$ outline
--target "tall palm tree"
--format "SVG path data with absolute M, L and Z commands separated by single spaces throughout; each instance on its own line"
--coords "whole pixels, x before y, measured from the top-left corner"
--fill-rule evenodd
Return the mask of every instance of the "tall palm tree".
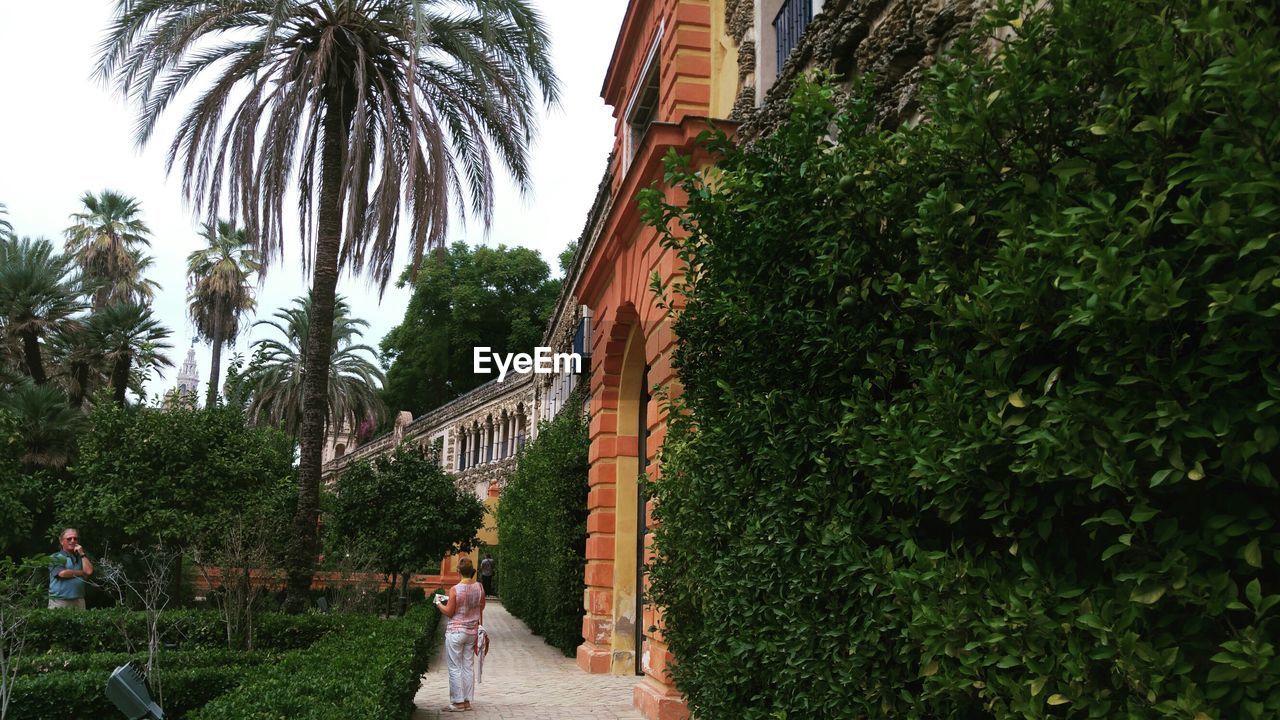
M 188 258 L 188 311 L 198 337 L 211 342 L 212 350 L 210 378 L 206 405 L 211 408 L 217 400 L 222 348 L 235 340 L 240 330 L 240 317 L 255 308 L 255 298 L 248 278 L 261 270 L 257 252 L 253 250 L 243 229 L 237 229 L 232 222 L 221 220 L 205 225 L 205 236 L 208 246 L 190 254 Z
M 88 320 L 88 330 L 100 349 L 103 362 L 110 368 L 109 379 L 113 398 L 120 407 L 125 406 L 127 389 L 138 384 L 134 380 L 135 368 L 144 372 L 161 367 L 172 367 L 173 362 L 162 352 L 173 347 L 164 341 L 172 334 L 154 318 L 149 307 L 136 303 L 117 303 L 98 310 Z
M 537 94 L 551 105 L 558 95 L 545 28 L 526 0 L 244 0 L 218 3 L 183 0 L 118 0 L 113 24 L 99 51 L 99 77 L 115 80 L 119 92 L 138 106 L 137 141 L 145 145 L 165 109 L 198 77 L 205 88 L 179 125 L 168 152 L 168 169 L 180 168 L 186 195 L 213 220 L 226 191 L 232 214 L 240 214 L 268 264 L 280 257 L 285 238 L 283 204 L 296 191 L 304 265 L 312 274 L 311 342 L 305 366 L 297 510 L 289 549 L 289 610 L 301 611 L 311 581 L 316 552 L 321 452 L 330 374 L 326 370 L 339 271 L 369 271 L 382 290 L 391 276 L 401 209 L 408 215 L 411 267 L 416 268 L 426 250 L 443 243 L 451 207 L 469 206 L 488 225 L 492 215 L 494 152 L 523 190 L 528 183 L 527 150 L 536 120 Z
M 141 254 L 141 248 L 150 246 L 150 230 L 140 216 L 140 205 L 137 199 L 106 189 L 99 196 L 87 191 L 82 197 L 83 211 L 71 215 L 73 224 L 65 230 L 67 251 L 73 253 L 82 270 L 84 280 L 92 295 L 92 304 L 95 309 L 117 302 L 149 302 L 158 286 L 153 282 L 144 280 L 142 274 L 151 261 Z
M 0 240 L 0 314 L 4 332 L 21 342 L 22 354 L 20 364 L 35 384 L 42 385 L 48 381 L 41 343 L 83 307 L 79 299 L 79 288 L 72 259 L 56 252 L 52 243 L 46 239 L 6 239 Z
M 304 377 L 303 362 L 310 344 L 311 317 L 314 305 L 309 297 L 298 297 L 292 306 L 273 313 L 274 320 L 261 320 L 253 325 L 274 328 L 282 339 L 267 338 L 256 343 L 254 359 L 243 373 L 251 396 L 247 412 L 251 417 L 279 428 L 298 438 L 303 424 Z M 376 362 L 376 350 L 360 341 L 367 322 L 349 316 L 349 307 L 341 295 L 336 300 L 330 354 L 326 427 L 336 427 L 339 422 L 367 418 L 380 419 L 386 413 L 378 392 L 385 377 Z

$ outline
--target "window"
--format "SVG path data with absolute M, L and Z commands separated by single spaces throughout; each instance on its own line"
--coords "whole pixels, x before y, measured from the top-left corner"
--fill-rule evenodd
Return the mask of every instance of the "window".
M 626 120 L 626 131 L 624 137 L 624 168 L 629 166 L 650 125 L 656 120 L 660 95 L 660 74 L 657 56 L 664 25 L 660 25 L 646 56 L 643 67 L 628 104 L 625 116 Z
M 775 73 L 780 73 L 787 58 L 796 47 L 812 16 L 812 0 L 785 0 L 772 22 L 775 35 Z
M 812 18 L 822 10 L 824 0 L 757 0 L 755 22 L 757 43 L 756 62 L 756 105 L 762 104 L 787 60 L 798 46 Z

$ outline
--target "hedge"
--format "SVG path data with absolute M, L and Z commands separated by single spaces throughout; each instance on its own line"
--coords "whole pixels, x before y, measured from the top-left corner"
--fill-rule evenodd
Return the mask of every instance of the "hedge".
M 31 720 L 97 720 L 121 716 L 105 694 L 106 683 L 115 666 L 89 670 L 48 672 L 30 676 L 18 676 L 9 711 L 9 717 Z M 243 681 L 253 665 L 232 662 L 188 667 L 162 665 L 159 669 L 163 692 L 162 706 L 167 718 L 180 718 L 218 696 L 233 689 Z
M 789 123 L 745 150 L 712 135 L 707 146 L 721 157 L 714 173 L 697 173 L 674 161 L 668 176 L 688 205 L 668 206 L 656 191 L 645 198 L 647 216 L 683 260 L 685 305 L 676 318 L 676 365 L 684 384 L 661 455 L 652 597 L 665 607 L 664 635 L 677 659 L 673 677 L 698 718 L 1272 718 L 1280 716 L 1280 660 L 1276 653 L 1280 568 L 1276 471 L 1280 462 L 1280 34 L 1273 4 L 1233 0 L 1064 0 L 1037 11 L 1002 5 L 930 72 L 918 95 L 925 120 L 907 127 L 877 129 L 872 95 L 857 83 L 846 101 L 827 83 L 798 87 Z
M 582 589 L 584 581 L 588 479 L 588 434 L 584 416 L 573 409 L 581 407 L 585 396 L 579 388 L 568 399 L 563 412 L 541 427 L 535 440 L 525 447 L 501 497 L 496 516 L 503 557 L 496 576 L 504 607 L 552 646 L 571 657 L 582 640 Z
M 51 650 L 70 652 L 128 652 L 130 648 L 121 630 L 122 626 L 136 646 L 147 638 L 145 614 L 141 612 L 115 608 L 71 612 L 43 609 L 32 612 L 28 620 L 27 654 L 43 653 Z M 254 621 L 254 648 L 259 650 L 304 648 L 330 633 L 341 628 L 347 616 L 318 614 L 288 615 L 281 613 L 258 613 Z M 160 614 L 161 636 L 166 644 L 186 649 L 227 647 L 225 624 L 217 610 L 173 610 Z
M 388 619 L 349 616 L 350 623 L 342 632 L 323 639 L 308 649 L 290 652 L 268 667 L 264 667 L 242 685 L 187 716 L 192 720 L 385 720 L 408 719 L 413 711 L 413 699 L 427 664 L 440 613 L 426 604 L 415 607 L 402 618 Z

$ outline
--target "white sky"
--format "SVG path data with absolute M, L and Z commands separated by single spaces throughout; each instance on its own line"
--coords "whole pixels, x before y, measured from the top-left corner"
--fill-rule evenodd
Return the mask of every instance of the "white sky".
M 44 0 L 32 3 L 0 0 L 0 202 L 8 205 L 8 218 L 19 236 L 47 237 L 59 244 L 84 192 L 112 189 L 137 198 L 153 235 L 150 253 L 156 258 L 149 277 L 163 285 L 152 306 L 161 322 L 173 331 L 171 357 L 176 366 L 146 386 L 153 395 L 171 388 L 194 335 L 186 316 L 186 256 L 203 244 L 189 206 L 182 201 L 179 177 L 165 175 L 163 159 L 177 118 L 189 108 L 189 102 L 175 102 L 147 148 L 140 151 L 133 145 L 133 110 L 91 78 L 96 49 L 107 26 L 114 0 Z M 538 140 L 531 154 L 532 190 L 524 199 L 504 180 L 497 195 L 494 224 L 486 238 L 478 222 L 451 221 L 450 242 L 461 239 L 471 244 L 522 246 L 536 249 L 558 275 L 557 256 L 580 233 L 612 143 L 613 120 L 599 93 L 627 0 L 531 0 L 542 13 L 552 35 L 555 66 L 562 84 L 561 106 L 544 115 Z M 381 302 L 364 279 L 343 275 L 338 290 L 352 302 L 354 315 L 371 323 L 364 340 L 374 347 L 401 320 L 410 292 L 389 287 Z M 304 292 L 310 281 L 302 275 L 296 242 L 291 257 L 271 269 L 258 295 L 257 319 L 266 318 Z M 247 355 L 252 338 L 266 331 L 260 328 L 223 352 L 224 364 L 237 350 Z M 196 346 L 201 383 L 208 381 L 209 346 Z

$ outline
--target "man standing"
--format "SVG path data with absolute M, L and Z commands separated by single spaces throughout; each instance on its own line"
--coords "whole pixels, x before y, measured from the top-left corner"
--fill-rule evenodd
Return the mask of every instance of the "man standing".
M 93 565 L 79 542 L 78 531 L 73 528 L 65 528 L 60 535 L 61 550 L 50 556 L 48 608 L 66 608 L 85 609 L 85 585 L 84 578 L 91 576 L 94 571 Z
M 488 552 L 480 564 L 480 577 L 486 596 L 490 596 L 494 595 L 493 581 L 495 572 L 496 562 Z

